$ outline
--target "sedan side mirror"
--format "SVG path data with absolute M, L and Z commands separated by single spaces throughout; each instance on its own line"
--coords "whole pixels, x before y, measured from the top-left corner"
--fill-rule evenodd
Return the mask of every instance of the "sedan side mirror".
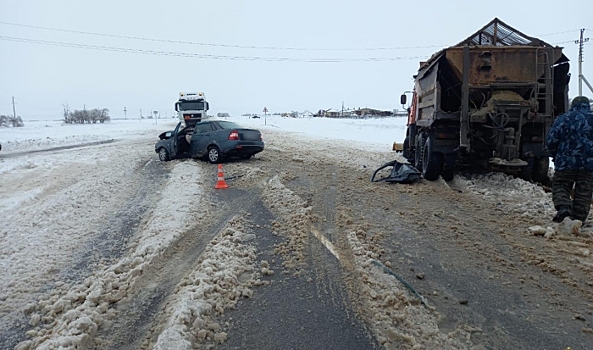
M 165 138 L 171 138 L 172 136 L 172 132 L 166 132 L 165 136 L 167 137 Z

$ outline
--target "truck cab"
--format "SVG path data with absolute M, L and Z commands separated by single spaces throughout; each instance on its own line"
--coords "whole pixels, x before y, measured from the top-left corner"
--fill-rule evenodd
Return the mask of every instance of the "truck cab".
M 180 92 L 179 99 L 175 104 L 175 110 L 178 114 L 179 120 L 187 126 L 193 126 L 197 123 L 207 118 L 207 112 L 209 109 L 209 104 L 206 100 L 204 93 L 202 92 L 193 93 L 189 92 Z

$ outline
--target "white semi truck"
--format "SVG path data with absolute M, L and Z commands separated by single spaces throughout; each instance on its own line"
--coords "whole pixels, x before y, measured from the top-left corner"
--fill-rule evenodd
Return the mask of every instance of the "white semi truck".
M 204 93 L 202 92 L 193 93 L 189 92 L 180 92 L 179 99 L 175 104 L 175 109 L 178 114 L 179 120 L 185 123 L 186 126 L 192 126 L 201 121 L 207 118 L 207 112 L 209 108 L 209 104 L 206 100 Z

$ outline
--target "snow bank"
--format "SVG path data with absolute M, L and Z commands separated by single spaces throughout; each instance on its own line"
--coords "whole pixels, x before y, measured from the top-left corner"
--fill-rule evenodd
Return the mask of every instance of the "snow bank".
M 136 285 L 146 268 L 169 246 L 194 225 L 196 217 L 208 218 L 208 207 L 202 195 L 202 179 L 199 165 L 191 162 L 183 162 L 175 165 L 161 199 L 145 226 L 140 229 L 131 245 L 136 247 L 132 253 L 118 262 L 95 273 L 86 279 L 83 284 L 74 286 L 60 297 L 55 296 L 41 300 L 37 305 L 30 306 L 27 312 L 32 314 L 30 324 L 37 326 L 31 340 L 19 344 L 18 349 L 48 349 L 52 348 L 75 349 L 83 345 L 92 337 L 98 328 L 117 315 L 110 305 L 118 302 L 134 292 Z M 184 198 L 184 205 L 179 205 L 179 198 Z M 183 181 L 184 178 L 196 179 L 196 181 Z M 42 323 L 37 325 L 40 318 Z M 54 325 L 48 328 L 47 324 Z
M 160 333 L 154 349 L 163 350 L 193 349 L 193 344 L 207 345 L 219 344 L 225 341 L 227 336 L 220 324 L 216 322 L 216 318 L 223 314 L 226 309 L 235 308 L 237 301 L 244 297 L 249 297 L 254 293 L 250 287 L 261 282 L 258 277 L 255 264 L 256 256 L 256 248 L 247 243 L 256 236 L 246 233 L 250 228 L 247 222 L 238 215 L 228 222 L 218 235 L 211 241 L 199 260 L 196 268 L 180 282 L 165 308 L 166 325 Z
M 138 152 L 128 146 L 123 145 L 110 151 L 111 160 L 105 162 L 101 160 L 104 156 L 99 148 L 82 154 L 72 154 L 67 160 L 58 155 L 35 155 L 25 160 L 30 166 L 2 174 L 2 184 L 0 191 L 0 262 L 3 272 L 0 276 L 0 299 L 4 301 L 0 306 L 0 315 L 3 319 L 2 327 L 9 327 L 19 315 L 21 308 L 29 303 L 40 290 L 48 285 L 59 282 L 63 285 L 61 271 L 69 269 L 73 259 L 82 253 L 79 249 L 88 249 L 88 242 L 99 235 L 106 220 L 113 216 L 118 205 L 131 196 L 130 184 L 123 180 L 138 167 Z M 20 159 L 16 158 L 6 162 Z
M 553 229 L 557 234 L 564 235 L 573 230 L 566 230 L 550 220 L 556 213 L 552 199 L 552 194 L 546 191 L 540 186 L 506 174 L 500 173 L 489 173 L 484 175 L 456 176 L 452 184 L 454 187 L 468 190 L 482 197 L 486 200 L 493 202 L 502 209 L 506 211 L 511 211 L 523 218 L 527 230 L 530 226 L 534 226 L 544 225 Z M 576 234 L 593 235 L 593 227 L 579 227 Z M 591 211 L 588 221 L 593 220 L 593 211 Z M 534 230 L 533 235 L 539 235 L 539 230 Z M 554 235 L 550 233 L 544 235 L 549 238 Z

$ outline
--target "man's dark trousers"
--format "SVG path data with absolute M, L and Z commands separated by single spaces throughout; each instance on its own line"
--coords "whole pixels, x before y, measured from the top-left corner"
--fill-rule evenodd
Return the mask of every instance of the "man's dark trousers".
M 584 222 L 589 214 L 590 207 L 593 194 L 593 172 L 582 170 L 555 170 L 552 191 L 553 200 L 556 210 L 565 207 L 571 208 L 572 214 L 571 218 L 579 220 Z M 574 185 L 574 199 L 571 200 L 570 195 Z

